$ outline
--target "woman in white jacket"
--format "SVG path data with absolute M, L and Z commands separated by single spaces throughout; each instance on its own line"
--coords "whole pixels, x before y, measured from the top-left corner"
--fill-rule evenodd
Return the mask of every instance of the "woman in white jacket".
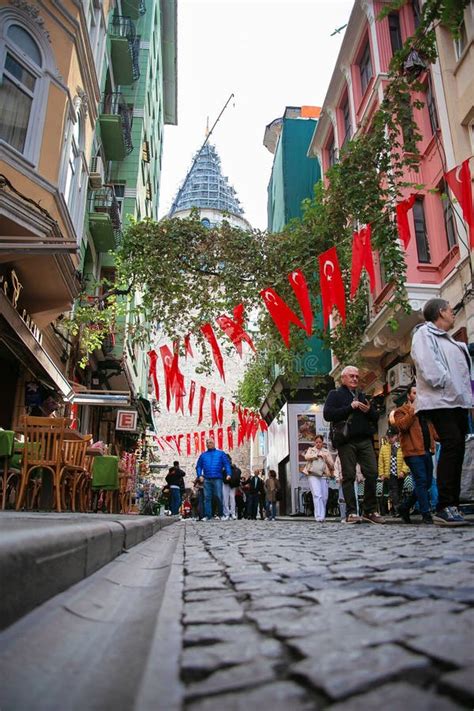
M 314 516 L 316 521 L 321 522 L 325 520 L 328 495 L 328 478 L 333 477 L 334 465 L 334 461 L 328 450 L 323 447 L 324 443 L 324 438 L 320 435 L 316 435 L 314 441 L 314 446 L 310 447 L 305 453 L 306 465 L 303 472 L 308 476 L 310 489 L 313 497 L 314 507 Z

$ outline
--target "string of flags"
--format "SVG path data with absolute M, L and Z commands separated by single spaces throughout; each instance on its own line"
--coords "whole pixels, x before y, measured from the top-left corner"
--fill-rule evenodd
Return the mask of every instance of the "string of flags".
M 271 286 L 258 292 L 286 347 L 290 347 L 290 328 L 292 324 L 312 335 L 314 318 L 308 286 L 302 271 L 297 269 L 288 274 L 288 280 L 300 308 L 300 317 Z M 332 247 L 318 256 L 323 323 L 326 329 L 333 310 L 337 309 L 342 324 L 346 322 L 346 296 L 336 248 Z M 189 386 L 185 388 L 184 377 L 179 364 L 179 340 L 175 339 L 172 350 L 168 345 L 161 346 L 159 350 L 163 371 L 166 406 L 169 412 L 174 399 L 176 413 L 185 414 L 185 395 L 189 415 L 193 415 L 197 384 L 192 379 Z M 372 227 L 368 224 L 353 233 L 350 293 L 350 298 L 354 297 L 359 287 L 363 270 L 368 274 L 370 291 L 374 293 L 376 284 L 372 245 L 371 241 Z M 445 180 L 458 201 L 468 228 L 470 248 L 474 248 L 474 215 L 471 176 L 468 159 L 445 174 Z M 234 436 L 231 427 L 224 428 L 224 399 L 201 385 L 199 389 L 198 416 L 198 425 L 202 423 L 205 399 L 209 394 L 212 428 L 217 427 L 216 433 L 210 430 L 220 449 L 226 433 L 228 450 L 234 448 Z M 217 325 L 232 343 L 242 359 L 244 342 L 255 352 L 256 348 L 250 335 L 244 328 L 244 304 L 240 303 L 233 310 L 233 315 L 222 314 L 216 318 Z M 184 445 L 189 456 L 193 447 L 195 454 L 205 449 L 206 430 L 187 434 L 169 435 L 154 438 L 162 449 L 174 445 L 180 454 Z M 239 421 L 237 437 L 237 446 L 266 428 L 266 423 L 256 414 L 232 404 L 233 412 L 237 411 Z M 397 227 L 400 240 L 406 251 L 411 239 L 411 233 L 408 216 L 416 201 L 416 192 L 397 203 L 395 208 Z M 210 347 L 214 363 L 221 378 L 225 382 L 224 360 L 213 325 L 207 322 L 199 328 Z M 149 362 L 149 375 L 153 383 L 156 399 L 160 401 L 160 390 L 157 372 L 159 354 L 153 349 L 148 352 Z M 194 357 L 190 333 L 184 337 L 184 358 Z

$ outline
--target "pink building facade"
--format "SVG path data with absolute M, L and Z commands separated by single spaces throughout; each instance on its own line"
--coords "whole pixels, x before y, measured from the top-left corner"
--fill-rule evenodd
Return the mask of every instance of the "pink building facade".
M 387 322 L 393 314 L 384 304 L 390 299 L 391 287 L 384 282 L 377 264 L 377 288 L 370 305 L 370 320 L 360 354 L 366 366 L 366 382 L 374 392 L 382 391 L 386 382 L 386 371 L 398 363 L 409 361 L 410 335 L 413 327 L 421 318 L 421 309 L 428 299 L 441 294 L 457 276 L 460 270 L 470 259 L 465 229 L 449 202 L 441 199 L 441 193 L 447 192 L 443 178 L 444 172 L 454 166 L 447 164 L 446 154 L 451 155 L 451 139 L 442 79 L 442 69 L 437 63 L 419 76 L 425 90 L 418 96 L 424 103 L 424 108 L 412 110 L 422 138 L 419 144 L 421 160 L 419 173 L 407 174 L 404 179 L 426 186 L 419 191 L 409 218 L 412 237 L 406 252 L 407 274 L 406 288 L 413 311 L 412 315 L 398 314 L 399 329 L 393 333 Z M 322 109 L 321 117 L 312 139 L 308 154 L 319 158 L 323 175 L 336 160 L 345 142 L 363 133 L 370 125 L 373 115 L 382 102 L 387 84 L 390 61 L 394 53 L 416 29 L 420 11 L 420 0 L 413 0 L 380 21 L 376 19 L 385 3 L 373 0 L 356 0 Z M 467 341 L 466 328 L 459 336 Z M 440 193 L 430 193 L 433 188 L 440 189 Z M 338 368 L 336 364 L 332 375 L 337 375 Z

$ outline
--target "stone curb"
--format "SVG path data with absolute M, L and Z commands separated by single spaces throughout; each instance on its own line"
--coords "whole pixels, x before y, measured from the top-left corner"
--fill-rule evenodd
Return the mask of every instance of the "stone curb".
M 0 611 L 0 629 L 4 629 L 32 609 L 91 574 L 111 561 L 124 551 L 152 536 L 161 528 L 177 521 L 179 517 L 169 517 L 80 514 L 36 514 L 4 512 L 0 516 L 0 574 L 1 586 Z

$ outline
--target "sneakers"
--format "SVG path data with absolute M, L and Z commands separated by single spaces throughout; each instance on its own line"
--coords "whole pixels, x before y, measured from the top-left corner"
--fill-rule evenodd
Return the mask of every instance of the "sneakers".
M 204 517 L 200 519 L 202 522 L 206 522 L 210 520 L 206 517 Z
M 465 525 L 466 523 L 465 519 L 456 507 L 450 506 L 451 507 L 446 507 L 441 510 L 436 512 L 433 516 L 433 521 L 436 525 L 445 526 L 450 526 L 452 527 Z
M 363 521 L 366 521 L 375 524 L 384 524 L 385 522 L 384 518 L 378 513 L 376 512 L 373 512 L 369 513 L 364 513 L 363 518 L 362 516 Z
M 346 518 L 346 523 L 351 524 L 358 524 L 362 522 L 362 518 L 356 514 L 350 513 Z
M 226 521 L 229 520 L 229 516 L 224 516 L 226 515 L 222 516 L 221 516 L 220 520 L 222 521 Z

